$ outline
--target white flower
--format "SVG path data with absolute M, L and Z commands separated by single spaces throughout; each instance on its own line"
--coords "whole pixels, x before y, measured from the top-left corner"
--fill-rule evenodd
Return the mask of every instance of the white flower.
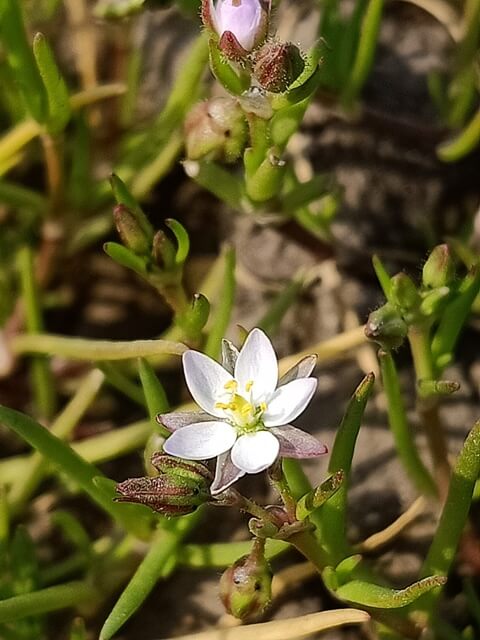
M 214 0 L 203 0 L 202 14 L 204 23 L 218 34 L 220 41 L 225 36 L 231 35 L 245 52 L 249 52 L 266 37 L 268 28 L 268 20 L 270 9 L 270 0 L 218 0 L 215 5 Z
M 316 356 L 307 356 L 279 380 L 277 359 L 270 340 L 260 329 L 253 329 L 249 334 L 240 352 L 228 341 L 223 341 L 223 366 L 200 352 L 190 350 L 183 354 L 183 366 L 187 385 L 194 399 L 203 411 L 172 413 L 159 416 L 159 421 L 174 433 L 164 442 L 164 451 L 171 455 L 192 460 L 200 460 L 218 457 L 215 478 L 211 488 L 212 494 L 220 493 L 246 473 L 257 473 L 271 466 L 278 456 L 297 458 L 316 457 L 327 452 L 327 448 L 310 435 L 288 424 L 303 412 L 316 390 L 317 379 L 310 377 L 316 362 Z

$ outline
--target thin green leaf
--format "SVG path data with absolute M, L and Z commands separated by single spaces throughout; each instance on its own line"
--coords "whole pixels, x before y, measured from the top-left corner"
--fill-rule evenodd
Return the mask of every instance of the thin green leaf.
M 440 322 L 432 341 L 432 355 L 439 369 L 442 369 L 448 362 L 446 361 L 452 353 L 462 329 L 470 314 L 472 305 L 480 291 L 480 266 L 475 266 L 465 278 L 459 287 L 456 298 L 451 302 L 443 312 Z
M 277 331 L 283 318 L 288 310 L 294 305 L 297 299 L 304 288 L 305 283 L 303 277 L 296 277 L 284 287 L 284 288 L 274 299 L 271 303 L 267 311 L 257 323 L 256 326 L 262 329 L 268 334 L 272 334 Z
M 108 616 L 100 632 L 99 640 L 110 640 L 132 615 L 137 611 L 159 580 L 166 577 L 175 567 L 177 550 L 182 540 L 197 524 L 201 516 L 202 508 L 193 514 L 177 519 L 174 531 L 159 530 L 149 549 L 149 550 Z
M 98 593 L 93 585 L 86 582 L 78 581 L 72 582 L 39 590 L 31 593 L 19 595 L 0 601 L 0 623 L 10 622 L 34 615 L 60 610 L 66 608 L 74 607 L 86 602 L 95 602 L 98 598 Z
M 367 79 L 373 65 L 384 4 L 384 0 L 369 0 L 368 6 L 365 13 L 360 32 L 360 38 L 358 44 L 357 51 L 351 72 L 343 92 L 342 99 L 344 105 L 350 107 L 357 98 Z
M 422 576 L 437 574 L 441 576 L 447 576 L 454 560 L 456 551 L 467 520 L 476 480 L 480 474 L 480 420 L 474 426 L 467 437 L 454 467 L 447 497 L 438 526 L 421 572 Z M 432 610 L 436 598 L 432 597 L 426 600 L 425 609 Z
M 351 467 L 356 442 L 367 402 L 372 392 L 375 379 L 374 374 L 370 372 L 361 382 L 355 391 L 349 403 L 336 436 L 330 459 L 328 471 L 332 475 L 343 471 L 343 481 L 341 487 L 323 506 L 319 512 L 312 514 L 311 518 L 318 528 L 318 536 L 326 550 L 332 563 L 337 564 L 347 556 L 351 554 L 346 535 L 346 522 L 348 479 Z
M 46 92 L 48 104 L 48 112 L 47 127 L 50 133 L 57 134 L 64 130 L 70 119 L 71 115 L 71 108 L 69 100 L 69 91 L 57 65 L 52 51 L 44 35 L 37 32 L 33 42 L 33 52 Z
M 387 609 L 404 607 L 410 604 L 426 593 L 437 587 L 442 586 L 447 580 L 441 576 L 429 576 L 403 589 L 399 590 L 392 589 L 375 584 L 358 580 L 351 581 L 340 587 L 335 592 L 338 597 L 351 603 L 366 607 Z
M 148 532 L 151 518 L 146 518 L 144 510 L 135 505 L 128 505 L 118 504 L 114 502 L 115 493 L 111 491 L 110 495 L 96 486 L 94 479 L 102 474 L 96 467 L 82 458 L 67 444 L 63 442 L 52 434 L 41 425 L 26 415 L 0 405 L 0 421 L 52 462 L 61 471 L 84 491 L 113 518 L 127 530 L 138 536 L 145 536 Z
M 372 262 L 374 270 L 387 301 L 391 302 L 391 280 L 389 275 L 381 260 L 377 254 L 372 257 Z
M 15 79 L 18 84 L 28 110 L 34 119 L 41 123 L 45 121 L 47 114 L 47 99 L 44 86 L 34 59 L 33 53 L 27 38 L 21 7 L 21 2 L 17 0 L 0 0 L 0 30 L 2 38 L 2 43 L 6 50 L 8 62 L 14 74 Z

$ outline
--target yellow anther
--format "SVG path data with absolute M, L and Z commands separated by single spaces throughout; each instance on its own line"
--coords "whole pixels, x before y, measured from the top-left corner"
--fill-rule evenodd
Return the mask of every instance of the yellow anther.
M 266 411 L 267 407 L 267 404 L 265 402 L 261 402 L 263 403 L 260 403 L 259 407 L 262 412 Z
M 234 380 L 229 380 L 224 386 L 225 389 L 232 392 L 236 392 L 238 385 L 238 383 Z
M 228 404 L 228 408 L 232 411 L 236 411 L 238 410 L 238 406 L 236 402 L 231 402 Z
M 230 409 L 230 407 L 231 403 L 216 402 L 215 404 L 215 408 L 226 410 Z
M 250 392 L 251 388 L 252 389 L 254 382 L 255 381 L 251 380 L 247 382 L 245 386 L 247 392 Z

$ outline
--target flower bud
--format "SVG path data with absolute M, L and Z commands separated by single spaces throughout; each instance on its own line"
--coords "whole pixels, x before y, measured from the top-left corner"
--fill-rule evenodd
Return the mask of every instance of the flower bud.
M 436 288 L 450 285 L 455 277 L 455 266 L 448 244 L 442 244 L 435 247 L 432 251 L 423 268 L 422 277 L 422 282 L 425 287 Z
M 298 77 L 303 71 L 305 64 L 301 53 L 298 47 L 291 43 L 283 43 L 273 42 L 264 44 L 260 50 L 255 54 L 255 59 L 253 71 L 253 75 L 261 87 L 269 92 L 278 93 L 284 92 Z
M 117 230 L 124 245 L 138 255 L 144 255 L 150 252 L 151 246 L 151 238 L 145 232 L 134 213 L 127 207 L 123 204 L 118 204 L 114 207 L 113 214 L 114 220 Z
M 213 159 L 220 160 L 230 163 L 238 159 L 241 155 L 247 142 L 248 130 L 247 123 L 241 108 L 235 99 L 227 97 L 218 97 L 197 104 L 188 115 L 185 121 L 186 147 L 186 153 L 189 160 L 196 160 L 210 154 Z
M 268 32 L 268 25 L 270 9 L 270 0 L 218 0 L 215 5 L 213 0 L 202 0 L 202 20 L 205 26 L 215 32 L 219 38 L 219 48 L 229 60 L 241 61 L 246 58 L 251 51 L 265 40 Z
M 151 463 L 161 475 L 165 475 L 171 477 L 180 478 L 195 484 L 208 484 L 213 480 L 212 475 L 208 468 L 200 462 L 182 459 L 158 451 L 152 455 Z
M 209 488 L 212 481 L 212 475 L 206 466 L 198 462 L 185 460 L 157 452 L 152 455 L 151 463 L 158 471 L 160 475 L 156 477 L 145 477 L 129 479 L 117 485 L 117 492 L 121 495 L 116 501 L 127 502 L 133 502 L 147 505 L 155 511 L 167 516 L 179 516 L 193 512 L 200 505 L 211 500 Z
M 257 538 L 254 542 L 251 553 L 239 559 L 223 573 L 220 582 L 220 597 L 228 613 L 240 619 L 259 614 L 267 607 L 271 600 L 271 587 L 272 575 L 264 555 L 264 540 Z
M 175 266 L 176 249 L 171 241 L 162 230 L 158 230 L 153 237 L 152 248 L 152 256 L 156 264 L 160 267 L 168 271 L 172 270 Z
M 365 329 L 365 333 L 366 337 L 379 343 L 386 351 L 400 346 L 407 334 L 408 328 L 406 323 L 394 305 L 387 303 L 370 314 Z
M 420 305 L 420 296 L 414 283 L 408 275 L 404 273 L 399 273 L 391 278 L 391 294 L 393 302 L 399 306 L 403 310 L 411 311 Z

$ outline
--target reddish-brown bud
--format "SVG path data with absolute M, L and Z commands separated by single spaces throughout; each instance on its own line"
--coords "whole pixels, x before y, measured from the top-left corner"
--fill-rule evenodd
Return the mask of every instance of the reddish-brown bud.
M 261 87 L 269 92 L 278 93 L 286 91 L 291 84 L 297 79 L 304 69 L 305 63 L 301 53 L 298 47 L 291 43 L 281 43 L 275 42 L 263 45 L 259 51 L 255 54 L 254 61 L 253 75 Z

